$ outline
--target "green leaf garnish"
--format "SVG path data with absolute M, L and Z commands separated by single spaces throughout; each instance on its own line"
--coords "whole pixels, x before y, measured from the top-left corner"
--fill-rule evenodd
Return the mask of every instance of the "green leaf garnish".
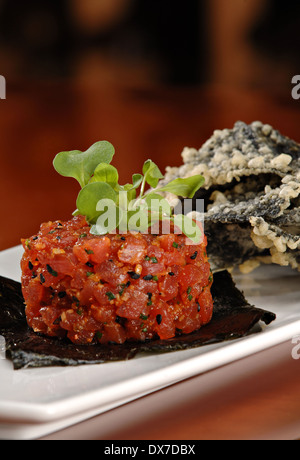
M 146 195 L 145 200 L 146 203 L 151 212 L 156 213 L 162 214 L 166 216 L 171 216 L 172 214 L 172 208 L 167 200 L 163 197 L 157 193 L 150 193 Z
M 98 202 L 102 199 L 110 200 L 114 203 L 116 203 L 117 195 L 116 193 L 110 185 L 104 182 L 95 182 L 87 185 L 81 190 L 78 196 L 77 201 L 77 209 L 79 214 L 86 216 L 87 220 L 90 224 L 95 224 L 98 218 L 103 211 L 99 210 L 98 206 Z
M 141 174 L 134 174 L 132 178 L 133 181 L 133 185 L 132 183 L 134 189 L 136 189 L 140 186 L 143 181 L 143 175 Z
M 195 175 L 184 179 L 180 178 L 174 180 L 162 188 L 157 190 L 161 192 L 164 191 L 169 192 L 181 197 L 186 198 L 193 198 L 195 194 L 204 184 L 205 180 L 203 176 L 199 175 Z
M 92 145 L 87 151 L 83 152 L 77 150 L 59 153 L 55 158 L 53 163 L 54 167 L 58 173 L 65 177 L 71 177 L 77 180 L 82 188 L 89 182 L 97 166 L 101 163 L 105 163 L 109 164 L 111 162 L 115 152 L 114 146 L 106 141 L 101 141 Z
M 123 219 L 124 215 L 122 210 L 111 201 L 103 199 L 104 200 L 100 200 L 101 204 L 100 206 L 97 206 L 97 211 L 100 211 L 95 223 L 91 228 L 90 233 L 96 235 L 105 235 L 109 233 L 113 233 L 118 227 L 121 231 L 123 225 L 125 229 L 125 223 L 128 222 Z
M 117 169 L 110 164 L 115 152 L 114 147 L 109 142 L 103 141 L 96 143 L 84 152 L 79 151 L 61 152 L 54 159 L 54 167 L 62 176 L 75 178 L 79 183 L 81 187 L 76 203 L 77 208 L 73 215 L 83 215 L 91 226 L 90 233 L 96 235 L 103 235 L 110 233 L 134 231 L 146 233 L 152 225 L 160 221 L 174 224 L 176 233 L 183 233 L 195 244 L 201 240 L 202 234 L 201 228 L 190 218 L 182 214 L 174 215 L 174 210 L 163 196 L 164 192 L 169 192 L 180 197 L 191 199 L 204 183 L 204 178 L 198 175 L 182 179 L 178 178 L 163 187 L 159 187 L 159 181 L 164 177 L 157 165 L 151 160 L 147 160 L 143 166 L 143 174 L 133 174 L 131 184 L 119 185 L 119 175 Z M 150 186 L 150 190 L 145 191 L 146 185 Z
M 113 166 L 109 164 L 101 163 L 96 167 L 93 176 L 90 181 L 91 183 L 96 182 L 104 182 L 110 185 L 113 189 L 117 186 L 119 179 L 119 177 L 117 169 Z
M 164 177 L 156 164 L 151 160 L 147 160 L 144 164 L 143 168 L 143 172 L 145 181 L 146 182 L 153 188 L 156 188 L 160 179 L 164 179 L 162 178 Z

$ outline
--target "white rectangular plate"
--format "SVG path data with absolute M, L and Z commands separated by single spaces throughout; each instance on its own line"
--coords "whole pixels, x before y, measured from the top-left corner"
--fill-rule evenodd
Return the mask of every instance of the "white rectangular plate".
M 61 368 L 57 367 L 36 369 L 14 370 L 11 362 L 0 354 L 0 439 L 26 439 L 39 437 L 99 414 L 162 388 L 229 363 L 291 339 L 300 334 L 300 274 L 288 268 L 273 266 L 262 266 L 250 275 L 235 274 L 234 278 L 239 288 L 243 290 L 248 301 L 255 306 L 274 312 L 277 316 L 276 321 L 259 332 L 237 340 L 201 347 L 196 349 L 160 354 L 141 356 L 129 361 Z M 22 255 L 22 247 L 17 247 L 0 253 L 0 275 L 20 281 L 20 259 Z

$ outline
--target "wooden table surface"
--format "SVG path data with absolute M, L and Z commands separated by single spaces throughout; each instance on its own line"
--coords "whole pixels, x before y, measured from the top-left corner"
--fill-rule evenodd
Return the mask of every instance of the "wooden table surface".
M 74 208 L 78 189 L 76 181 L 59 177 L 52 167 L 52 160 L 59 151 L 75 149 L 84 150 L 96 141 L 106 139 L 113 143 L 116 149 L 115 165 L 120 169 L 121 181 L 125 183 L 134 172 L 139 172 L 145 159 L 152 158 L 163 169 L 168 165 L 181 165 L 181 152 L 185 146 L 199 148 L 211 135 L 215 129 L 231 128 L 236 120 L 248 122 L 259 120 L 269 123 L 290 137 L 300 141 L 300 101 L 294 101 L 290 94 L 269 94 L 265 91 L 218 87 L 178 89 L 172 88 L 115 88 L 100 89 L 92 85 L 88 87 L 64 82 L 29 84 L 11 83 L 7 89 L 7 100 L 0 100 L 0 179 L 1 217 L 0 250 L 18 245 L 21 237 L 27 237 L 37 232 L 41 222 L 59 219 L 69 219 Z M 275 348 L 173 386 L 51 436 L 47 439 L 69 438 L 112 439 L 294 439 L 300 436 L 300 361 L 291 359 L 291 343 L 285 343 Z
M 142 398 L 76 425 L 44 437 L 43 440 L 92 440 L 111 441 L 123 440 L 173 441 L 176 445 L 176 441 L 229 440 L 295 440 L 300 438 L 300 361 L 291 359 L 291 343 L 286 342 L 280 345 L 198 376 Z M 111 442 L 103 444 L 109 446 Z

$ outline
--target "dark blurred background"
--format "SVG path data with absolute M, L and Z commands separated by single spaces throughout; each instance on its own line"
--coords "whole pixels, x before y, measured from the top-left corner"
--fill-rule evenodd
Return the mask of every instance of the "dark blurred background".
M 261 86 L 280 86 L 290 84 L 290 75 L 299 71 L 299 24 L 300 3 L 280 0 L 190 0 L 186 2 L 178 0 L 41 0 L 16 1 L 0 0 L 0 41 L 1 70 L 12 80 L 20 78 L 32 80 L 71 79 L 97 80 L 100 85 L 108 79 L 117 80 L 124 78 L 141 83 L 163 83 L 169 85 L 197 85 L 214 81 L 222 83 Z
M 74 207 L 78 189 L 75 181 L 58 177 L 52 167 L 52 158 L 61 150 L 77 149 L 84 150 L 97 140 L 107 139 L 115 145 L 117 153 L 114 163 L 119 169 L 124 182 L 141 169 L 143 162 L 150 157 L 159 164 L 162 170 L 168 165 L 180 165 L 182 149 L 186 146 L 199 148 L 215 129 L 230 128 L 237 119 L 249 122 L 259 119 L 272 125 L 299 141 L 300 102 L 291 98 L 291 78 L 300 72 L 300 4 L 294 1 L 270 0 L 38 0 L 18 1 L 0 0 L 0 72 L 7 80 L 7 99 L 0 101 L 0 175 L 1 215 L 0 250 L 19 243 L 20 237 L 36 232 L 41 221 L 53 219 L 68 219 Z

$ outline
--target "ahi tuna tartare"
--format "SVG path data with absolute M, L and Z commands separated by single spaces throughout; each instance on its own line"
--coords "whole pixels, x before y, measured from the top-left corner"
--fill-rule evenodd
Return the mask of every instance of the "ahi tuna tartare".
M 152 339 L 169 339 L 179 334 L 189 334 L 210 322 L 213 312 L 213 301 L 211 293 L 212 277 L 206 249 L 207 241 L 204 235 L 187 243 L 188 234 L 175 231 L 187 217 L 180 219 L 173 215 L 160 193 L 166 191 L 191 199 L 203 182 L 201 176 L 176 180 L 162 188 L 157 188 L 159 180 L 163 177 L 156 165 L 150 159 L 144 164 L 143 175 L 135 174 L 131 184 L 119 186 L 117 170 L 109 164 L 114 153 L 111 145 L 103 142 L 95 144 L 88 151 L 61 152 L 53 162 L 57 171 L 65 176 L 77 178 L 82 188 L 77 200 L 77 208 L 72 219 L 66 222 L 57 221 L 43 224 L 38 234 L 22 242 L 25 251 L 21 262 L 22 276 L 22 290 L 26 307 L 26 316 L 28 324 L 34 331 L 52 337 L 67 338 L 75 344 L 112 343 L 122 344 L 127 341 L 144 341 Z M 108 199 L 114 204 L 119 221 L 114 225 L 103 231 L 103 213 L 97 203 L 102 199 Z M 120 230 L 129 217 L 136 218 L 139 211 L 145 214 L 144 231 L 131 224 L 126 232 Z M 162 222 L 168 218 L 172 223 L 168 234 L 160 234 L 147 231 L 155 221 Z M 144 194 L 146 183 L 152 187 L 149 194 Z M 129 203 L 129 212 L 125 214 L 124 209 Z M 136 193 L 139 186 L 141 190 L 138 198 Z M 124 192 L 126 192 L 126 206 L 124 204 Z M 134 222 L 143 220 L 140 215 Z M 150 197 L 156 205 L 150 205 Z
M 208 323 L 212 317 L 213 302 L 210 290 L 212 279 L 206 251 L 206 238 L 200 245 L 185 245 L 186 236 L 172 234 L 156 236 L 133 232 L 123 235 L 94 236 L 89 233 L 89 227 L 84 217 L 77 216 L 67 223 L 53 222 L 42 225 L 39 234 L 23 242 L 25 251 L 22 261 L 22 283 L 28 324 L 35 331 L 49 336 L 68 337 L 73 343 L 88 344 L 97 341 L 101 343 L 113 342 L 122 344 L 127 340 L 143 341 L 155 338 L 167 339 L 173 337 L 178 333 L 189 333 Z

